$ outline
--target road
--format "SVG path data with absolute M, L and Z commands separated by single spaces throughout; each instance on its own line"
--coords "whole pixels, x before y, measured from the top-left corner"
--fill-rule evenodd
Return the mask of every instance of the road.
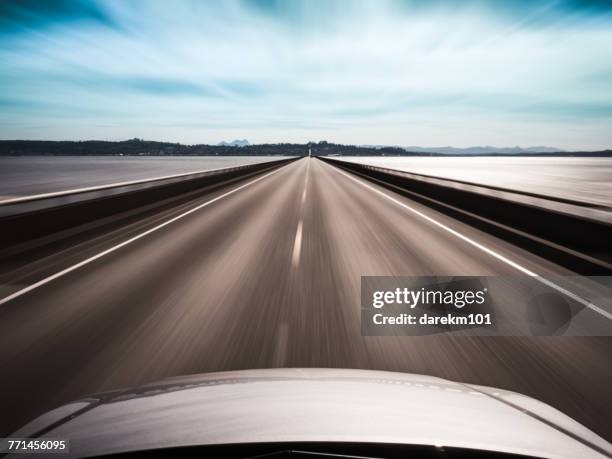
M 170 376 L 212 371 L 270 367 L 347 367 L 413 372 L 518 391 L 555 406 L 609 440 L 612 436 L 610 397 L 612 338 L 582 337 L 532 338 L 454 337 L 362 337 L 360 331 L 360 275 L 517 275 L 516 269 L 428 220 L 437 222 L 539 274 L 569 274 L 565 270 L 501 240 L 316 159 L 302 159 L 280 168 L 164 206 L 154 212 L 130 215 L 125 220 L 5 257 L 0 264 L 1 298 L 113 247 L 109 253 L 0 305 L 0 434 L 6 434 L 37 414 L 85 394 L 140 384 Z M 430 219 L 408 211 L 397 202 L 404 203 Z M 122 247 L 116 245 L 132 238 L 136 239 Z

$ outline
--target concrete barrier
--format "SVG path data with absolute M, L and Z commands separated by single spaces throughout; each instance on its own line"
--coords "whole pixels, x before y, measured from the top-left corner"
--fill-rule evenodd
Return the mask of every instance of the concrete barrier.
M 5 248 L 113 215 L 212 185 L 282 166 L 298 158 L 288 158 L 272 161 L 162 177 L 146 180 L 141 180 L 40 195 L 0 201 L 0 234 L 2 234 L 2 248 Z

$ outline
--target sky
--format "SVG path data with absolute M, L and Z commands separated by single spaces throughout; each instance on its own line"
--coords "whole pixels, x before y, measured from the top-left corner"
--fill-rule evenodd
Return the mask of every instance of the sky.
M 252 143 L 326 141 L 350 144 L 417 146 L 551 146 L 571 150 L 612 149 L 612 0 L 575 1 L 391 0 L 350 1 L 342 0 L 294 0 L 158 1 L 0 0 L 0 139 L 82 140 L 89 139 L 122 140 L 134 137 L 191 144 L 246 138 Z

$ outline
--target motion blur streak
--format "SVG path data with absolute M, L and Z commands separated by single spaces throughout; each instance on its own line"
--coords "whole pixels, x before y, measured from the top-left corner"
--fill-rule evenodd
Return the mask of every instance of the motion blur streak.
M 585 306 L 590 308 L 608 320 L 612 320 L 612 315 L 605 310 L 560 286 L 544 278 L 539 274 L 529 270 L 519 264 L 480 244 L 472 239 L 433 219 L 383 192 L 351 176 L 344 172 L 339 173 L 394 203 L 399 205 L 407 210 L 444 230 L 471 245 L 475 248 L 491 256 L 525 274 L 529 276 L 534 277 L 540 282 L 550 287 L 575 301 Z
M 41 280 L 4 298 L 0 299 L 0 306 L 14 299 L 65 275 L 118 250 L 130 244 L 187 216 L 221 199 L 245 188 L 277 172 L 276 170 L 265 175 L 203 203 L 181 214 L 127 240 L 104 251 Z
M 305 159 L 290 164 L 249 187 L 247 192 L 236 193 L 17 299 L 0 309 L 0 375 L 1 434 L 7 434 L 33 416 L 66 401 L 93 392 L 139 384 L 168 376 L 210 371 L 283 366 L 349 367 L 414 372 L 519 391 L 555 406 L 606 438 L 611 438 L 609 395 L 611 340 L 604 338 L 361 337 L 360 330 L 360 275 L 515 275 L 514 269 L 359 185 L 332 166 L 313 159 Z M 171 209 L 95 238 L 74 241 L 73 246 L 14 268 L 3 265 L 0 279 L 5 295 L 73 263 L 76 258 L 97 253 L 228 190 L 222 188 L 177 209 Z M 569 274 L 560 267 L 385 189 L 386 193 L 538 274 Z M 303 222 L 299 266 L 291 268 L 298 222 Z M 306 200 L 300 204 L 307 172 Z

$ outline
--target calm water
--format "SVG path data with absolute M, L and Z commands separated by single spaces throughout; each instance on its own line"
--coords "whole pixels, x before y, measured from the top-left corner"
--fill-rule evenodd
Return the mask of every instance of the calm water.
M 344 157 L 343 160 L 365 163 L 422 174 L 514 189 L 602 204 L 612 207 L 612 158 L 567 158 L 467 157 L 452 158 L 424 157 Z M 73 189 L 162 176 L 281 159 L 277 157 L 54 157 L 0 157 L 0 199 Z
M 64 157 L 60 156 L 46 157 L 0 157 L 0 199 L 61 191 L 86 187 L 103 185 L 125 181 L 146 179 L 176 174 L 277 160 L 282 158 L 278 157 L 101 157 Z
M 439 177 L 497 186 L 519 191 L 528 191 L 550 196 L 555 196 L 612 206 L 612 158 L 585 158 L 563 157 L 552 158 L 532 157 L 527 158 L 513 157 L 460 157 L 456 158 L 420 157 L 344 157 L 345 160 Z

